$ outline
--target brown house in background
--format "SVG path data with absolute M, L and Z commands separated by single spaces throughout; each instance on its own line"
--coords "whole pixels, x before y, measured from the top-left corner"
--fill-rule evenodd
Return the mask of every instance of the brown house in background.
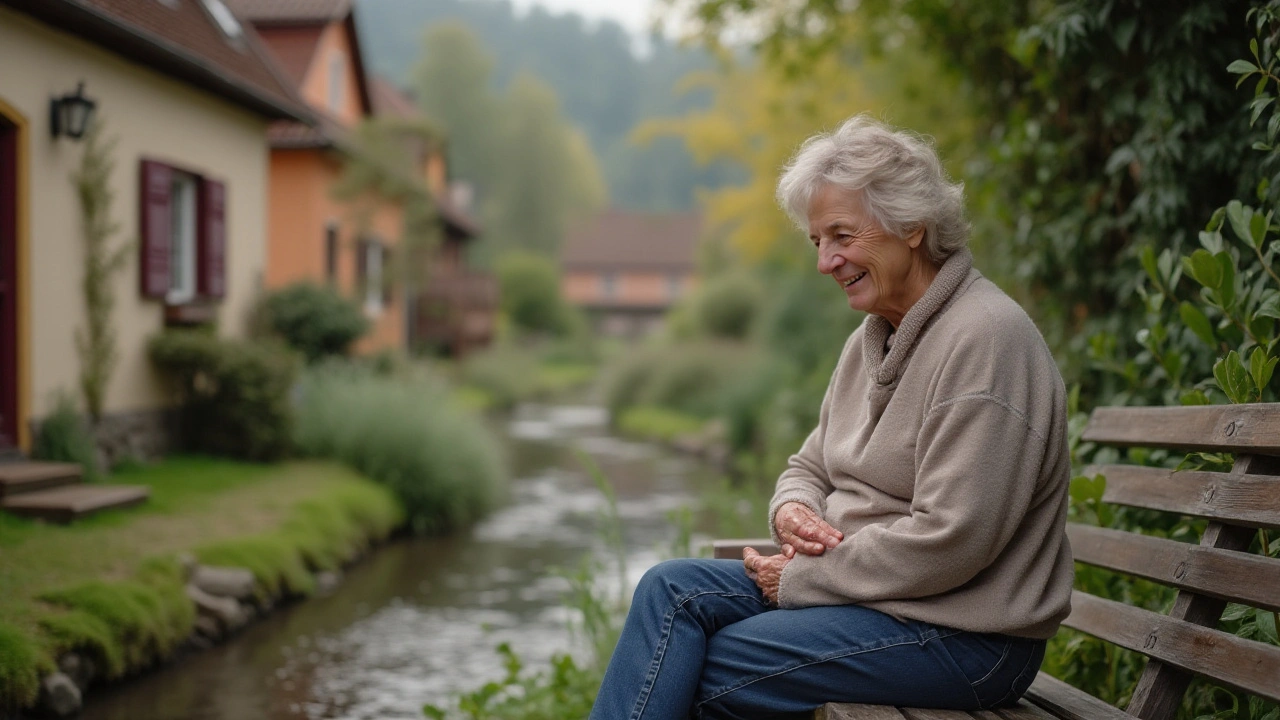
M 581 225 L 569 234 L 561 254 L 562 294 L 569 302 L 587 311 L 598 331 L 606 335 L 636 337 L 655 329 L 672 305 L 697 285 L 695 261 L 696 249 L 702 230 L 702 219 L 698 213 L 657 214 L 611 209 Z

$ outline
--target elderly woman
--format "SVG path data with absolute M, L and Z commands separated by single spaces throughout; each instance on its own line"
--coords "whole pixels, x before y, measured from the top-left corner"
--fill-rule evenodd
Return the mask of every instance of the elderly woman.
M 641 581 L 591 716 L 611 720 L 778 717 L 812 710 L 828 701 L 976 710 L 1013 705 L 1031 683 L 1043 658 L 1045 643 L 1068 613 L 1073 569 L 1064 530 L 1069 474 L 1066 392 L 1051 354 L 1026 312 L 971 266 L 961 184 L 949 182 L 931 145 L 860 115 L 804 144 L 779 180 L 778 199 L 816 248 L 818 270 L 840 286 L 851 308 L 868 314 L 842 351 L 821 407 L 819 422 L 780 477 L 770 507 L 770 525 L 782 553 L 766 557 L 748 549 L 743 560 L 675 560 L 657 565 Z

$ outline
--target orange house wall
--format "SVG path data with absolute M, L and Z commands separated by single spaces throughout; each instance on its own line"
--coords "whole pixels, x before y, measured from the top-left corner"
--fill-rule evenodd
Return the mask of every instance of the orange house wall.
M 665 307 L 677 301 L 695 287 L 696 279 L 690 274 L 682 274 L 679 292 L 673 297 L 668 292 L 667 280 L 671 273 L 640 272 L 615 272 L 615 292 L 611 297 L 604 294 L 603 272 L 565 272 L 562 282 L 562 295 L 571 303 L 590 306 L 607 305 L 614 306 Z
M 348 127 L 356 125 L 364 115 L 360 101 L 358 80 L 352 62 L 354 57 L 344 23 L 331 23 L 324 30 L 319 39 L 308 70 L 299 89 L 304 99 L 313 106 L 321 109 Z M 331 60 L 335 53 L 341 53 L 345 61 L 342 100 L 336 111 L 331 104 L 329 94 L 329 71 Z
M 340 177 L 341 168 L 335 156 L 320 150 L 277 150 L 272 152 L 271 167 L 268 263 L 266 276 L 267 288 L 274 289 L 302 281 L 326 283 L 326 227 L 331 221 L 338 225 L 339 249 L 336 270 L 337 288 L 347 297 L 355 297 L 358 277 L 357 240 L 363 232 L 376 238 L 392 251 L 395 264 L 402 235 L 403 209 L 398 204 L 371 200 L 361 204 L 361 209 L 372 208 L 366 215 L 353 206 L 332 198 L 331 189 Z M 381 312 L 371 317 L 372 329 L 356 346 L 356 352 L 364 353 L 387 349 L 403 349 L 405 345 L 404 318 L 404 300 L 399 288 L 394 289 L 390 303 L 383 306 Z M 356 298 L 362 308 L 364 298 Z

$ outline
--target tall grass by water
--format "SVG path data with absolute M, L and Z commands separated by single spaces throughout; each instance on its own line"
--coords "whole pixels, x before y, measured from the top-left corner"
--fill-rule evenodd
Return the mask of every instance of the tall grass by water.
M 421 376 L 388 378 L 344 366 L 328 366 L 307 371 L 300 386 L 295 440 L 299 451 L 307 455 L 338 460 L 392 489 L 404 504 L 411 527 L 418 532 L 441 532 L 473 522 L 494 506 L 505 490 L 505 470 L 499 444 L 478 415 L 463 408 L 443 385 Z

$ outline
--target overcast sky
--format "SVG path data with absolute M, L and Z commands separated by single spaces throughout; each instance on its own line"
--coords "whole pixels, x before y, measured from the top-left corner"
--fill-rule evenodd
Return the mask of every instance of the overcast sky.
M 539 5 L 554 13 L 575 12 L 589 19 L 610 19 L 616 21 L 634 35 L 646 35 L 652 19 L 650 13 L 655 0 L 512 0 L 515 7 L 523 12 L 532 6 Z

